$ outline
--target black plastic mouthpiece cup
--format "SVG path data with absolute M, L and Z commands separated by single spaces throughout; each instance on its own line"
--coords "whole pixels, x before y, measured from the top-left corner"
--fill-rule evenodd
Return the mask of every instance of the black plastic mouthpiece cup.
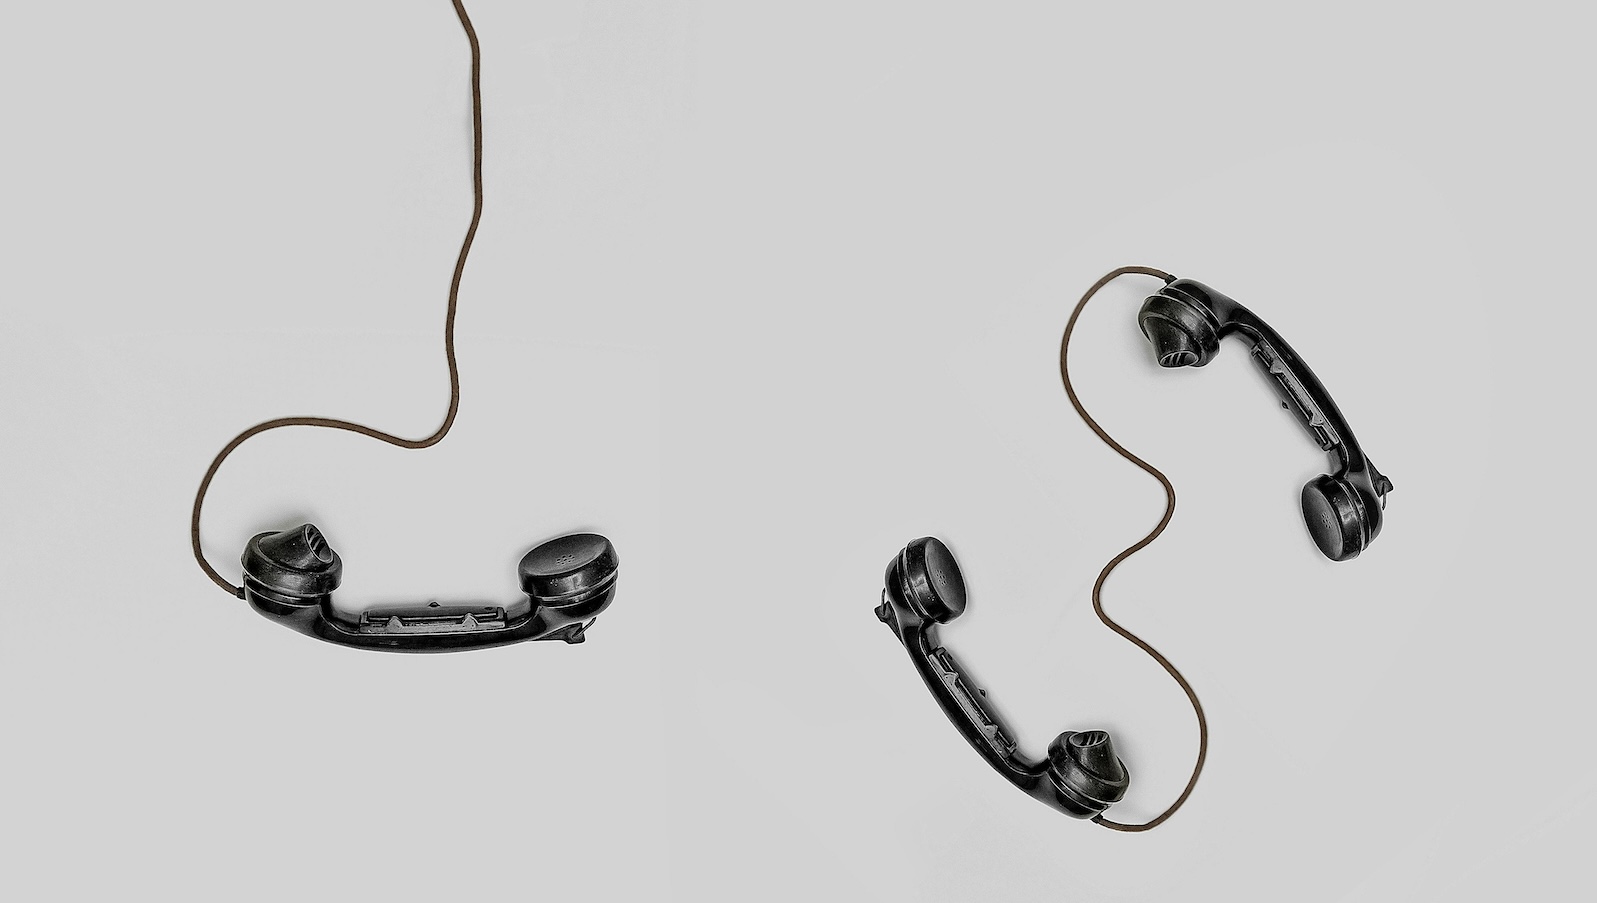
M 617 578 L 619 563 L 615 548 L 605 536 L 589 533 L 562 536 L 539 545 L 526 554 L 519 564 L 519 577 L 522 588 L 534 601 L 544 605 L 559 607 L 571 606 L 590 601 L 612 589 Z
M 967 598 L 965 582 L 954 556 L 944 543 L 934 537 L 924 537 L 910 542 L 889 568 L 889 583 L 895 583 L 904 600 L 920 615 L 938 623 L 946 623 L 960 616 L 966 608 Z
M 1049 775 L 1069 813 L 1079 818 L 1093 818 L 1123 798 L 1129 786 L 1129 775 L 1115 752 L 1112 740 L 1105 730 L 1061 733 L 1048 747 Z
M 290 530 L 258 534 L 249 541 L 241 558 L 246 592 L 264 596 L 272 601 L 290 604 L 311 604 L 330 594 L 341 584 L 342 561 L 315 525 L 305 524 Z
M 1198 362 L 1199 356 L 1192 338 L 1184 331 L 1167 320 L 1152 318 L 1143 321 L 1143 328 L 1147 338 L 1154 344 L 1158 365 L 1165 368 L 1178 368 L 1190 366 Z
M 1189 280 L 1178 280 L 1146 298 L 1138 316 L 1139 328 L 1153 345 L 1159 366 L 1166 368 L 1175 368 L 1206 365 L 1219 350 L 1219 324 L 1201 299 L 1189 296 L 1188 291 L 1207 293 L 1211 290 Z

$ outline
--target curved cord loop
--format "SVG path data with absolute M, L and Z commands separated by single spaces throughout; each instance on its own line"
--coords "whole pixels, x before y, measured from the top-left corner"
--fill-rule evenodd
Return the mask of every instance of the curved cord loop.
M 408 439 L 346 420 L 321 417 L 288 417 L 269 420 L 246 429 L 225 445 L 215 457 L 200 482 L 193 505 L 191 520 L 191 545 L 196 562 L 210 579 L 233 596 L 244 598 L 243 588 L 229 583 L 204 557 L 200 539 L 200 525 L 203 502 L 213 479 L 225 459 L 246 440 L 262 432 L 289 426 L 321 427 L 358 433 L 406 449 L 427 448 L 441 441 L 450 430 L 458 412 L 460 391 L 454 336 L 458 294 L 468 256 L 480 222 L 483 208 L 483 150 L 480 47 L 476 33 L 461 0 L 452 1 L 470 46 L 471 92 L 473 136 L 472 182 L 474 203 L 472 216 L 458 255 L 449 288 L 444 330 L 444 346 L 450 385 L 450 396 L 447 411 L 441 424 L 434 432 L 420 439 Z
M 1198 752 L 1191 776 L 1178 798 L 1163 812 L 1146 823 L 1133 825 L 1111 821 L 1100 815 L 1092 820 L 1109 829 L 1124 832 L 1143 832 L 1162 824 L 1184 804 L 1197 783 L 1206 759 L 1208 730 L 1205 713 L 1194 689 L 1170 661 L 1151 645 L 1109 617 L 1102 606 L 1101 591 L 1108 577 L 1120 563 L 1154 541 L 1167 527 L 1175 512 L 1176 495 L 1173 485 L 1164 474 L 1113 439 L 1085 410 L 1073 386 L 1068 367 L 1069 342 L 1082 310 L 1100 289 L 1120 276 L 1133 274 L 1153 276 L 1169 283 L 1175 279 L 1172 275 L 1153 268 L 1130 266 L 1119 268 L 1105 275 L 1090 287 L 1071 313 L 1062 338 L 1060 353 L 1060 373 L 1065 390 L 1074 409 L 1089 428 L 1114 451 L 1158 480 L 1166 493 L 1166 507 L 1162 519 L 1146 536 L 1111 559 L 1100 572 L 1091 593 L 1094 612 L 1106 626 L 1148 654 L 1173 678 L 1186 695 L 1196 716 L 1199 731 Z

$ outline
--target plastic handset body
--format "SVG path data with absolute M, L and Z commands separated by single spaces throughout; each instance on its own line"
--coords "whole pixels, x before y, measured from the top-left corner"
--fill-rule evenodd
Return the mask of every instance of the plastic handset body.
M 1269 378 L 1286 408 L 1303 424 L 1317 444 L 1335 459 L 1337 475 L 1362 484 L 1377 498 L 1384 496 L 1391 484 L 1370 463 L 1337 405 L 1313 371 L 1282 336 L 1254 313 L 1231 298 L 1192 280 L 1180 279 L 1170 284 L 1166 290 L 1198 300 L 1214 318 L 1213 325 L 1218 336 L 1235 335 L 1249 344 L 1254 361 Z
M 879 619 L 894 631 L 926 685 L 945 714 L 973 749 L 1012 784 L 1037 800 L 1075 818 L 1083 817 L 1082 811 L 1064 798 L 1049 776 L 1047 759 L 1032 759 L 1022 754 L 1009 731 L 982 699 L 983 693 L 973 685 L 952 654 L 937 642 L 937 624 L 920 617 L 903 602 L 895 600 L 890 590 L 884 590 L 882 604 L 876 610 Z
M 473 649 L 544 639 L 583 642 L 586 630 L 615 597 L 619 561 L 612 543 L 600 534 L 570 533 L 538 545 L 524 556 L 517 570 L 526 600 L 511 606 L 426 603 L 406 606 L 381 606 L 357 615 L 341 614 L 333 604 L 333 593 L 342 582 L 343 562 L 314 524 L 304 524 L 292 529 L 258 534 L 248 542 L 240 561 L 243 569 L 242 596 L 257 612 L 302 634 L 348 647 L 403 652 L 438 652 Z
M 444 606 L 432 604 L 403 608 L 383 608 L 365 612 L 355 620 L 335 610 L 329 597 L 312 603 L 278 599 L 268 590 L 252 587 L 246 579 L 245 598 L 257 612 L 300 633 L 336 644 L 368 649 L 407 652 L 443 652 L 476 649 L 537 640 L 563 640 L 569 643 L 582 642 L 592 618 L 582 621 L 549 617 L 549 613 L 535 604 L 530 612 L 508 617 L 505 608 L 493 605 L 471 606 Z

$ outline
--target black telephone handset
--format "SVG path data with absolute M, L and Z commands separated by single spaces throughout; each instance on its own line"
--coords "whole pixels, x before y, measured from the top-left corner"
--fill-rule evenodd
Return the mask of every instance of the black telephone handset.
M 1095 730 L 1062 733 L 1049 745 L 1047 758 L 1039 760 L 1026 757 L 1002 722 L 984 702 L 985 692 L 973 687 L 951 653 L 937 642 L 937 625 L 957 618 L 967 606 L 964 579 L 950 551 L 941 541 L 926 536 L 909 544 L 889 565 L 882 603 L 876 610 L 878 618 L 894 631 L 930 691 L 966 741 L 1000 774 L 1030 796 L 1074 818 L 1094 818 L 1125 795 L 1130 780 L 1107 732 Z
M 334 609 L 331 596 L 342 580 L 342 561 L 315 526 L 306 524 L 292 530 L 256 535 L 243 553 L 243 597 L 259 613 L 298 632 L 333 643 L 359 648 L 405 652 L 457 651 L 539 640 L 583 641 L 587 629 L 614 598 L 619 561 L 612 543 L 598 534 L 569 534 L 542 544 L 527 553 L 519 564 L 519 579 L 531 605 L 514 606 L 425 604 L 401 608 L 377 608 L 352 618 Z
M 1310 368 L 1275 330 L 1244 306 L 1205 285 L 1189 279 L 1175 279 L 1146 299 L 1137 319 L 1144 334 L 1154 345 L 1160 367 L 1204 366 L 1216 355 L 1221 338 L 1235 334 L 1251 344 L 1253 359 L 1270 378 L 1287 410 L 1294 412 L 1320 447 L 1332 455 L 1335 472 L 1318 476 L 1303 487 L 1301 501 L 1305 522 L 1317 547 L 1331 560 L 1342 561 L 1358 556 L 1381 532 L 1386 494 L 1392 491 L 1392 483 L 1371 464 L 1334 401 Z

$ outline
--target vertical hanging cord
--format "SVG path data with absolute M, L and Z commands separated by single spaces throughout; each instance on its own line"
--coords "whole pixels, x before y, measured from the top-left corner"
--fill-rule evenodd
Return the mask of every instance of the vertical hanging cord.
M 1095 614 L 1106 626 L 1144 651 L 1169 673 L 1185 693 L 1196 715 L 1199 733 L 1198 752 L 1191 776 L 1178 798 L 1163 812 L 1146 823 L 1135 825 L 1122 824 L 1097 816 L 1093 821 L 1109 829 L 1125 832 L 1147 831 L 1163 823 L 1181 807 L 1193 790 L 1200 776 L 1206 758 L 1208 731 L 1205 714 L 1195 691 L 1170 661 L 1148 643 L 1110 618 L 1103 609 L 1101 591 L 1108 577 L 1120 563 L 1155 540 L 1169 524 L 1175 511 L 1176 494 L 1172 484 L 1163 473 L 1119 444 L 1087 413 L 1074 390 L 1068 367 L 1069 343 L 1078 319 L 1084 307 L 1101 288 L 1120 276 L 1134 274 L 1153 276 L 1168 283 L 1174 280 L 1173 276 L 1153 268 L 1130 266 L 1113 270 L 1091 286 L 1071 313 L 1061 341 L 1060 372 L 1065 390 L 1076 412 L 1093 432 L 1117 453 L 1158 480 L 1166 493 L 1166 507 L 1162 518 L 1150 533 L 1109 561 L 1101 571 L 1093 587 L 1091 597 Z
M 444 347 L 450 383 L 450 397 L 444 420 L 434 432 L 421 439 L 407 439 L 346 420 L 318 417 L 287 417 L 265 421 L 247 429 L 228 442 L 215 457 L 201 480 L 193 505 L 191 521 L 191 545 L 196 562 L 211 580 L 235 597 L 243 598 L 243 589 L 228 582 L 207 561 L 201 548 L 200 529 L 202 506 L 211 482 L 225 459 L 247 439 L 262 432 L 288 426 L 322 427 L 358 433 L 401 448 L 416 449 L 429 447 L 441 441 L 451 429 L 459 407 L 460 389 L 454 341 L 454 331 L 459 288 L 467 260 L 483 211 L 483 155 L 480 48 L 477 35 L 461 0 L 452 1 L 470 46 L 473 153 L 472 165 L 473 213 L 456 261 L 448 294 L 444 331 Z

